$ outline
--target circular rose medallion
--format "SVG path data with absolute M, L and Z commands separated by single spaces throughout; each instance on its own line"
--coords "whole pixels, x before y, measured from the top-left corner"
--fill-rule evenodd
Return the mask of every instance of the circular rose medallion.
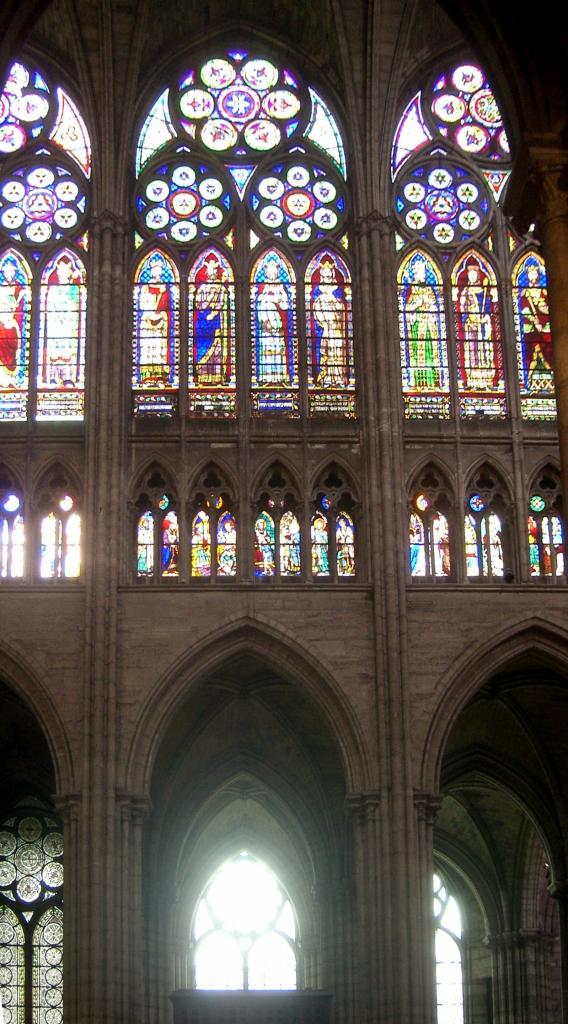
M 209 93 L 203 90 L 193 88 L 184 93 L 181 97 L 179 103 L 182 114 L 188 118 L 193 119 L 199 119 L 211 116 L 214 109 L 214 99 Z
M 425 189 L 423 185 L 417 182 L 409 182 L 404 188 L 404 196 L 409 202 L 416 203 L 420 202 L 424 199 L 425 193 Z
M 167 205 L 171 212 L 178 218 L 188 218 L 192 216 L 200 206 L 200 200 L 198 195 L 191 190 L 180 189 L 167 199 Z
M 183 244 L 191 242 L 197 236 L 197 226 L 192 222 L 181 222 L 172 226 L 170 233 L 172 238 L 175 241 Z
M 419 209 L 413 209 L 408 212 L 405 219 L 408 226 L 413 230 L 420 230 L 427 224 L 427 217 L 423 210 Z
M 37 221 L 44 221 L 51 220 L 57 207 L 57 201 L 55 196 L 48 188 L 34 188 L 27 194 L 22 203 L 25 214 L 30 220 Z
M 280 227 L 284 218 L 282 211 L 279 207 L 272 205 L 268 205 L 260 212 L 260 219 L 263 224 L 269 228 L 274 230 Z
M 54 215 L 54 223 L 63 230 L 67 230 L 73 228 L 76 224 L 78 219 L 77 214 L 74 210 L 64 207 L 57 210 Z
M 450 185 L 452 181 L 452 175 L 446 169 L 438 167 L 431 171 L 428 177 L 428 182 L 433 188 L 440 189 L 447 189 Z
M 12 952 L 9 948 L 4 946 L 0 946 L 0 964 L 4 965 L 11 964 Z
M 466 105 L 462 98 L 451 94 L 444 94 L 435 98 L 432 104 L 432 108 L 434 115 L 442 121 L 450 124 L 459 122 L 466 112 Z
M 250 120 L 256 116 L 260 108 L 260 100 L 257 93 L 242 85 L 236 85 L 221 93 L 217 101 L 220 113 L 229 120 L 243 123 Z
M 425 203 L 426 209 L 431 218 L 437 221 L 446 221 L 451 219 L 457 214 L 459 206 L 456 196 L 448 190 L 439 190 L 439 191 L 431 193 L 426 197 Z
M 58 199 L 62 202 L 73 202 L 77 197 L 79 190 L 77 184 L 70 180 L 60 180 L 55 187 L 55 193 Z
M 0 887 L 4 888 L 12 884 L 16 876 L 16 871 L 12 863 L 6 862 L 0 862 Z
M 56 1007 L 60 1005 L 62 1001 L 62 993 L 60 989 L 56 988 L 49 988 L 45 993 L 45 1001 L 48 1005 L 52 1007 Z
M 263 108 L 268 116 L 284 120 L 294 117 L 300 111 L 300 101 L 296 95 L 288 90 L 276 90 L 264 97 L 263 104 Z
M 62 1024 L 63 1017 L 62 1016 L 62 1012 L 58 1009 L 52 1008 L 47 1010 L 45 1014 L 45 1024 Z
M 219 207 L 212 205 L 204 206 L 199 214 L 199 219 L 203 226 L 210 229 L 216 228 L 222 223 L 223 217 L 222 211 Z
M 8 967 L 2 966 L 0 969 L 0 986 L 4 987 L 8 985 L 12 982 L 12 970 Z
M 244 135 L 246 143 L 253 149 L 260 151 L 267 151 L 277 146 L 280 141 L 281 135 L 279 128 L 270 121 L 262 120 L 250 122 L 244 130 Z
M 320 208 L 314 213 L 314 221 L 317 226 L 323 230 L 331 230 L 336 226 L 338 218 L 336 214 L 332 209 Z
M 469 232 L 475 231 L 478 227 L 480 223 L 480 219 L 478 214 L 474 210 L 466 209 L 461 212 L 458 219 L 461 227 L 465 230 Z
M 194 184 L 196 177 L 195 173 L 191 167 L 185 166 L 179 166 L 172 173 L 172 181 L 174 185 L 184 188 L 189 188 Z
M 209 148 L 216 151 L 223 151 L 228 149 L 236 144 L 238 138 L 238 134 L 234 126 L 228 121 L 220 119 L 211 119 L 206 122 L 201 131 L 201 137 L 204 144 Z
M 0 152 L 7 153 L 12 153 L 24 146 L 27 140 L 27 135 L 24 129 L 20 125 L 14 124 L 5 124 L 0 126 Z
M 147 212 L 145 218 L 146 225 L 152 230 L 159 230 L 165 227 L 169 223 L 170 217 L 168 211 L 163 208 L 157 208 Z
M 29 93 L 24 96 L 18 98 L 13 101 L 11 105 L 11 111 L 17 119 L 26 122 L 33 122 L 45 118 L 49 110 L 49 102 L 45 94 Z
M 146 186 L 146 197 L 153 202 L 161 202 L 169 195 L 169 187 L 168 183 L 162 180 L 153 180 Z
M 4 920 L 0 920 L 0 942 L 6 945 L 12 942 L 14 937 L 15 933 L 14 929 L 11 924 Z
M 44 852 L 50 857 L 55 857 L 63 855 L 63 836 L 57 832 L 52 832 L 45 836 L 43 843 Z
M 530 500 L 530 507 L 531 511 L 537 512 L 542 512 L 545 507 L 545 502 L 543 498 L 539 495 L 534 495 Z
M 217 179 L 211 178 L 207 178 L 200 183 L 198 191 L 203 198 L 210 201 L 218 198 L 222 195 L 223 189 L 221 182 Z
M 302 188 L 306 186 L 311 178 L 309 172 L 304 166 L 293 166 L 288 169 L 287 176 L 287 180 L 290 185 L 297 188 Z
M 2 224 L 6 229 L 14 231 L 21 227 L 25 219 L 25 214 L 20 208 L 12 207 L 3 211 L 0 219 Z
M 29 903 L 33 902 L 38 899 L 41 893 L 41 886 L 38 880 L 31 876 L 24 876 L 19 882 L 17 886 L 17 891 L 18 895 L 24 902 Z
M 320 202 L 326 204 L 333 201 L 336 197 L 337 191 L 334 185 L 331 182 L 319 180 L 313 187 L 313 193 L 316 199 Z
M 262 179 L 258 187 L 258 191 L 263 198 L 273 201 L 273 202 L 281 197 L 284 192 L 285 187 L 282 181 L 275 177 L 269 177 Z
M 52 966 L 56 966 L 60 964 L 62 959 L 62 950 L 55 946 L 45 949 L 44 955 L 46 963 Z
M 43 868 L 42 877 L 45 884 L 50 888 L 59 888 L 63 883 L 64 871 L 62 863 L 56 862 L 51 862 Z
M 439 223 L 435 227 L 433 231 L 433 235 L 436 241 L 442 244 L 448 244 L 453 240 L 455 232 L 453 227 L 449 224 Z
M 305 242 L 309 240 L 311 236 L 311 229 L 309 225 L 302 221 L 293 221 L 288 225 L 287 234 L 291 241 L 296 242 Z
M 286 214 L 291 217 L 297 219 L 308 217 L 312 214 L 315 207 L 314 201 L 311 195 L 304 191 L 292 190 L 282 199 L 282 205 Z
M 452 80 L 457 89 L 465 93 L 471 94 L 479 90 L 483 84 L 483 75 L 479 68 L 473 65 L 463 65 L 455 69 L 452 76 Z
M 278 70 L 271 62 L 261 59 L 255 59 L 247 62 L 242 69 L 242 76 L 246 83 L 253 88 L 259 90 L 263 90 L 271 88 L 275 85 L 278 79 Z
M 40 869 L 44 862 L 44 856 L 41 847 L 35 844 L 25 844 L 20 847 L 16 853 L 15 860 L 16 866 L 22 874 L 30 874 Z
M 490 140 L 489 132 L 484 128 L 479 125 L 464 125 L 457 130 L 455 138 L 460 148 L 467 152 L 476 153 L 482 152 L 486 147 Z
M 427 498 L 423 495 L 419 495 L 416 500 L 416 505 L 418 509 L 422 511 L 426 510 L 429 506 L 429 502 Z
M 58 968 L 49 968 L 45 973 L 45 980 L 47 984 L 54 987 L 61 984 L 62 980 L 62 971 Z
M 470 111 L 473 116 L 483 124 L 489 127 L 499 127 L 502 123 L 501 115 L 494 96 L 491 90 L 487 89 L 482 89 L 471 98 L 470 105 Z
M 236 73 L 232 65 L 227 60 L 215 58 L 206 62 L 201 69 L 200 77 L 202 81 L 207 87 L 217 89 L 222 89 L 228 86 L 234 81 Z
M 49 168 L 39 167 L 30 172 L 27 177 L 27 181 L 29 185 L 35 188 L 40 188 L 44 189 L 53 184 L 55 177 L 54 173 Z
M 460 201 L 466 203 L 473 203 L 477 198 L 479 193 L 477 188 L 473 183 L 467 182 L 457 187 L 457 195 Z
M 8 181 L 2 190 L 2 195 L 7 201 L 15 203 L 21 201 L 25 195 L 25 187 L 21 181 Z
M 63 930 L 61 925 L 56 921 L 51 921 L 43 930 L 43 936 L 47 944 L 54 946 L 60 944 L 63 939 Z

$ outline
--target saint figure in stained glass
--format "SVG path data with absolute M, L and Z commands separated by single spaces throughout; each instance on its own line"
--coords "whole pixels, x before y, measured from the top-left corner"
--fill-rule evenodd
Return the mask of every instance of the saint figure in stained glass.
M 326 255 L 314 270 L 311 277 L 311 312 L 312 318 L 311 331 L 313 351 L 312 360 L 314 383 L 319 387 L 346 387 L 349 382 L 347 310 L 345 294 L 345 277 L 330 254 Z
M 209 252 L 201 262 L 195 276 L 195 295 L 193 345 L 193 371 L 195 384 L 227 384 L 231 377 L 231 350 L 230 352 L 228 273 L 216 252 Z
M 296 376 L 295 362 L 293 348 L 293 301 L 291 273 L 285 261 L 275 252 L 269 252 L 261 261 L 256 272 L 254 284 L 254 314 L 256 353 L 256 375 L 259 386 L 289 386 Z
M 439 390 L 445 383 L 443 368 L 445 364 L 445 346 L 443 340 L 445 331 L 441 297 L 438 277 L 431 262 L 421 253 L 417 251 L 408 262 L 402 276 L 401 303 L 404 321 L 409 388 L 420 390 Z
M 139 517 L 137 525 L 137 577 L 147 577 L 152 576 L 153 572 L 154 540 L 154 522 L 152 512 L 147 510 Z
M 353 576 L 355 572 L 354 524 L 350 516 L 346 513 L 342 512 L 337 515 L 336 520 L 336 543 L 337 565 L 337 573 L 339 577 L 348 576 Z
M 461 388 L 468 391 L 488 391 L 501 390 L 502 375 L 500 353 L 497 343 L 499 338 L 499 327 L 497 307 L 497 291 L 494 276 L 475 254 L 470 254 L 461 264 L 455 275 L 454 295 L 459 355 L 459 372 Z
M 172 576 L 177 577 L 179 572 L 179 534 L 178 521 L 176 513 L 173 509 L 168 509 L 162 520 L 162 576 Z
M 44 275 L 42 290 L 42 347 L 39 385 L 43 387 L 72 389 L 83 384 L 83 353 L 85 324 L 84 295 L 84 270 L 80 261 L 72 252 L 66 251 L 49 264 Z
M 330 572 L 329 563 L 328 540 L 328 527 L 327 520 L 323 515 L 319 513 L 313 516 L 311 524 L 312 556 L 312 574 L 315 576 L 329 576 Z
M 267 512 L 263 511 L 257 517 L 254 528 L 255 532 L 255 574 L 258 576 L 273 576 L 275 573 L 275 535 L 274 522 L 272 518 Z
M 535 254 L 531 254 L 523 260 L 514 277 L 517 325 L 521 343 L 521 389 L 527 393 L 554 392 L 552 339 L 550 329 L 550 323 L 545 271 L 543 261 Z
M 292 511 L 286 511 L 282 516 L 280 522 L 280 571 L 283 576 L 299 575 L 301 570 L 300 553 L 300 528 L 298 520 Z
M 236 576 L 236 525 L 234 517 L 230 512 L 225 512 L 220 518 L 217 525 L 217 576 Z
M 139 386 L 147 388 L 160 388 L 177 384 L 177 348 L 176 327 L 178 300 L 178 288 L 173 268 L 169 260 L 160 252 L 155 251 L 142 263 L 138 276 L 138 283 L 135 290 L 136 298 L 135 326 L 137 367 L 135 372 Z
M 421 577 L 426 576 L 425 538 L 424 533 L 424 524 L 420 516 L 411 512 L 409 526 L 409 554 L 411 575 Z
M 209 516 L 205 510 L 199 510 L 193 518 L 192 527 L 191 550 L 191 575 L 195 577 L 203 576 L 206 577 L 211 577 L 211 534 Z
M 27 366 L 27 344 L 29 333 L 30 276 L 25 264 L 15 251 L 7 251 L 0 261 L 0 388 L 25 385 Z

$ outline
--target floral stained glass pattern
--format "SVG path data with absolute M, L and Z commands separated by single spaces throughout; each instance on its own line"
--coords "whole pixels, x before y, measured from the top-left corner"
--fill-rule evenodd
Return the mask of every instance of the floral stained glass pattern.
M 179 384 L 179 277 L 172 262 L 161 250 L 154 250 L 141 261 L 135 278 L 134 295 L 134 328 L 133 332 L 135 405 L 136 412 L 170 415 L 176 401 L 176 390 Z
M 296 331 L 295 282 L 293 269 L 288 261 L 275 250 L 269 250 L 257 262 L 253 270 L 251 291 L 253 408 L 256 413 L 277 413 L 291 415 L 299 415 L 297 338 Z
M 13 910 L 6 906 L 0 905 L 0 1003 L 3 1014 L 3 1024 L 22 1024 L 25 1002 L 25 941 L 23 928 Z M 6 868 L 0 860 L 0 879 L 7 874 Z M 0 836 L 0 850 L 2 840 Z
M 553 354 L 547 291 L 547 280 L 544 262 L 537 252 L 533 251 L 523 255 L 516 263 L 512 274 L 514 319 L 517 344 L 517 356 L 522 416 L 528 419 L 553 419 L 557 413 L 554 395 Z
M 224 177 L 204 163 L 192 163 L 187 159 L 181 164 L 178 158 L 174 158 L 143 177 L 140 183 L 136 200 L 136 207 L 141 226 L 151 235 L 182 245 L 187 245 L 195 239 L 225 232 L 231 207 L 230 194 Z
M 303 244 L 317 238 L 325 237 L 329 232 L 341 227 L 345 219 L 346 209 L 345 195 L 338 179 L 320 167 L 297 162 L 287 167 L 280 163 L 266 169 L 267 173 L 259 179 L 251 193 L 250 200 L 252 212 L 264 228 L 279 236 L 286 236 L 291 242 Z
M 510 161 L 510 150 L 500 111 L 489 83 L 480 67 L 473 64 L 463 64 L 440 76 L 434 84 L 429 97 L 430 108 L 437 131 L 467 153 L 477 158 L 492 161 Z
M 234 416 L 236 411 L 236 365 L 234 275 L 228 260 L 216 249 L 208 249 L 200 256 L 191 269 L 189 280 L 189 304 L 190 326 L 189 353 L 189 414 L 211 416 Z
M 497 288 L 495 275 L 490 265 L 477 252 L 471 251 L 463 256 L 452 274 L 452 292 L 456 329 L 458 368 L 458 387 L 460 398 L 460 412 L 464 417 L 480 414 L 502 417 L 507 412 Z
M 491 208 L 484 182 L 473 170 L 438 156 L 432 156 L 424 164 L 410 169 L 399 179 L 395 203 L 396 212 L 406 230 L 416 236 L 443 246 L 450 246 L 467 241 L 486 227 L 491 213 Z
M 63 1020 L 63 913 L 59 907 L 52 907 L 42 915 L 35 927 L 33 939 L 33 1024 L 62 1024 Z
M 31 310 L 31 275 L 27 262 L 14 250 L 8 249 L 0 257 L 0 420 L 15 420 L 26 419 L 29 377 L 30 326 Z
M 12 169 L 11 174 L 0 181 L 0 223 L 11 239 L 28 241 L 36 245 L 42 245 L 52 240 L 79 233 L 83 226 L 87 204 L 86 194 L 79 175 L 74 175 L 66 168 L 51 162 Z
M 401 265 L 398 276 L 399 323 L 400 334 L 402 379 L 405 408 L 405 415 L 409 418 L 441 417 L 448 418 L 450 414 L 450 388 L 448 366 L 445 316 L 444 312 L 441 274 L 435 263 L 422 250 L 416 250 L 407 257 Z
M 350 274 L 345 264 L 332 250 L 321 250 L 310 263 L 305 274 L 307 339 L 308 343 L 308 390 L 309 410 L 311 415 L 341 415 L 351 417 L 356 415 L 353 355 L 352 320 Z
M 66 249 L 55 256 L 47 265 L 42 276 L 40 309 L 39 351 L 37 382 L 37 419 L 81 419 L 83 414 L 86 316 L 86 276 L 83 262 L 71 249 Z

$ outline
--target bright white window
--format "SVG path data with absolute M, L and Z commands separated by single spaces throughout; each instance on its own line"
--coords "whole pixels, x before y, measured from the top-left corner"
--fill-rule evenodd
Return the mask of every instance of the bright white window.
M 464 1024 L 462 957 L 461 947 L 462 931 L 461 913 L 457 901 L 448 891 L 446 884 L 438 874 L 434 874 L 433 882 L 434 912 L 436 929 L 435 936 L 436 967 L 437 1011 L 437 1024 Z

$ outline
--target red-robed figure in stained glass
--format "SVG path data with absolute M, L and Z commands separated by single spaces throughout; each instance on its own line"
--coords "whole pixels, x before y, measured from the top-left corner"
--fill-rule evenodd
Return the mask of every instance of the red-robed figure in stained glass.
M 545 271 L 534 256 L 529 256 L 517 277 L 518 301 L 522 334 L 523 368 L 523 383 L 527 391 L 554 391 L 552 343 Z
M 229 298 L 227 273 L 214 253 L 210 253 L 196 273 L 195 280 L 194 332 L 193 337 L 193 367 L 195 384 L 215 385 L 228 384 L 231 379 L 231 356 L 229 340 Z
M 460 386 L 466 391 L 493 391 L 498 388 L 501 378 L 501 367 L 496 342 L 499 338 L 499 328 L 497 310 L 497 288 L 485 268 L 475 256 L 470 255 L 457 274 L 455 294 L 456 324 L 459 347 Z
M 171 351 L 172 312 L 171 275 L 167 275 L 167 266 L 164 260 L 158 253 L 150 257 L 149 268 L 145 268 L 140 278 L 141 282 L 139 293 L 139 363 L 140 385 L 147 387 L 164 386 L 170 382 L 173 355 Z
M 25 323 L 29 294 L 29 286 L 21 282 L 23 275 L 14 258 L 7 257 L 0 264 L 0 386 L 15 386 L 19 385 L 18 374 L 22 341 L 25 331 Z

